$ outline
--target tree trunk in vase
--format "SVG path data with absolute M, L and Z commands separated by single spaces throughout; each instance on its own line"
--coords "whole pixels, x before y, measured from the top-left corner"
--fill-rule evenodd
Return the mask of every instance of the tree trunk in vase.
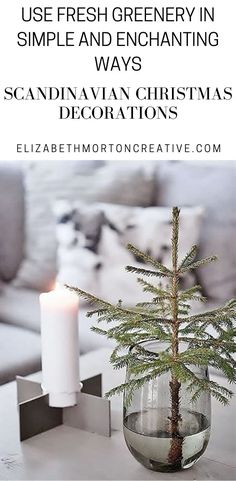
M 169 463 L 176 466 L 176 469 L 180 469 L 182 461 L 182 451 L 183 439 L 180 434 L 179 429 L 179 422 L 181 418 L 179 410 L 180 398 L 180 389 L 181 385 L 176 378 L 175 379 L 172 375 L 172 379 L 169 384 L 170 385 L 171 401 L 171 407 L 170 428 L 170 432 L 172 440 L 169 454 L 168 459 Z

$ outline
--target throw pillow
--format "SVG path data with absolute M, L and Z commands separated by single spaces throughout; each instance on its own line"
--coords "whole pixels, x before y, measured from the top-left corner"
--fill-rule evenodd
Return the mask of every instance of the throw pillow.
M 138 288 L 135 276 L 125 272 L 124 267 L 129 264 L 145 267 L 138 258 L 134 258 L 133 254 L 126 250 L 126 245 L 130 242 L 168 266 L 171 261 L 170 257 L 171 241 L 171 208 L 150 207 L 144 208 L 104 204 L 95 204 L 89 207 L 80 203 L 67 203 L 57 204 L 55 209 L 57 217 L 57 236 L 59 245 L 58 254 L 58 278 L 61 282 L 78 286 L 106 299 L 111 302 L 117 302 L 119 298 L 124 300 L 128 306 L 147 299 L 148 295 Z M 203 211 L 202 207 L 182 208 L 180 227 L 180 242 L 179 257 L 183 257 L 193 244 L 197 244 L 198 242 Z M 184 288 L 194 284 L 194 278 L 190 275 L 184 278 Z M 87 263 L 85 268 L 85 258 Z

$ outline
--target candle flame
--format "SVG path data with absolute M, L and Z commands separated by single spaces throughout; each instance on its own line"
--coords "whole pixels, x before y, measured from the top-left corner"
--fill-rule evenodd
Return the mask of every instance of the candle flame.
M 64 289 L 64 286 L 57 281 L 53 282 L 51 286 L 50 291 L 57 291 L 61 290 L 60 291 Z

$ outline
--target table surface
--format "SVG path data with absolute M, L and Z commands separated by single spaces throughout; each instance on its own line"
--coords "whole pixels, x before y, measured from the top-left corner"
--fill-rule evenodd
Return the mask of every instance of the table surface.
M 16 403 L 16 383 L 12 382 L 0 388 L 0 479 L 5 480 L 125 480 L 201 480 L 209 479 L 218 480 L 236 480 L 236 398 L 234 398 L 229 406 L 224 408 L 212 399 L 212 432 L 208 447 L 204 455 L 197 464 L 188 470 L 172 474 L 164 474 L 150 471 L 146 469 L 135 460 L 126 447 L 122 431 L 122 399 L 117 397 L 112 400 L 112 434 L 111 439 L 72 428 L 63 425 L 20 443 L 18 428 L 18 417 Z M 110 352 L 107 348 L 81 356 L 81 377 L 86 378 L 103 372 L 103 386 L 105 391 L 123 380 L 124 372 L 118 371 L 113 371 L 108 362 Z M 40 379 L 40 373 L 30 377 L 34 379 Z

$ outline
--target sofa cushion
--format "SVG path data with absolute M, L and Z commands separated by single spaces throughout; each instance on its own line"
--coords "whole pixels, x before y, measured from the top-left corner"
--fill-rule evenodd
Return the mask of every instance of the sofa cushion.
M 59 245 L 58 254 L 58 281 L 63 284 L 77 286 L 111 302 L 115 303 L 121 298 L 125 305 L 131 306 L 137 303 L 150 300 L 150 293 L 144 292 L 137 282 L 136 276 L 125 272 L 125 265 L 131 265 L 141 268 L 147 267 L 141 260 L 126 248 L 128 243 L 132 243 L 142 251 L 147 253 L 157 259 L 169 268 L 171 264 L 171 242 L 172 232 L 171 209 L 160 207 L 134 207 L 103 203 L 98 203 L 88 206 L 78 202 L 58 202 L 55 207 L 57 215 L 57 233 Z M 198 243 L 203 211 L 201 207 L 182 209 L 180 219 L 179 259 L 183 258 L 193 245 Z M 180 281 L 183 288 L 192 286 L 195 280 L 194 275 L 187 272 Z M 163 285 L 166 279 L 161 279 Z
M 63 198 L 68 199 L 78 198 L 82 201 L 91 202 L 95 200 L 124 203 L 131 205 L 149 205 L 153 198 L 153 176 L 146 172 L 143 166 L 137 167 L 133 162 L 121 164 L 114 162 L 107 165 L 97 162 L 82 161 L 78 162 L 68 161 L 58 161 L 55 169 L 55 163 L 43 162 L 24 163 L 26 194 L 26 234 L 25 257 L 15 281 L 16 286 L 33 288 L 44 291 L 50 289 L 55 278 L 56 270 L 56 245 L 54 219 L 52 211 L 52 203 L 57 199 Z
M 15 326 L 0 323 L 0 384 L 2 384 L 14 380 L 16 375 L 24 376 L 34 372 L 40 369 L 40 336 L 37 334 Z
M 0 278 L 6 281 L 13 279 L 22 260 L 24 244 L 24 196 L 23 177 L 20 169 L 14 165 L 8 163 L 0 162 L 0 238 Z
M 16 288 L 11 285 L 3 285 L 0 294 L 0 322 L 3 322 L 21 327 L 38 332 L 40 331 L 40 321 L 39 298 L 39 293 L 33 290 L 20 288 Z
M 206 213 L 202 227 L 200 241 L 199 256 L 203 257 L 214 254 L 218 256 L 219 261 L 198 270 L 199 281 L 202 285 L 206 294 L 212 298 L 225 300 L 236 295 L 236 251 L 235 247 L 236 239 L 236 165 L 232 162 L 209 162 L 204 164 L 191 162 L 163 162 L 157 168 L 156 204 L 165 206 L 170 205 L 176 205 L 183 206 L 200 204 L 204 206 Z

